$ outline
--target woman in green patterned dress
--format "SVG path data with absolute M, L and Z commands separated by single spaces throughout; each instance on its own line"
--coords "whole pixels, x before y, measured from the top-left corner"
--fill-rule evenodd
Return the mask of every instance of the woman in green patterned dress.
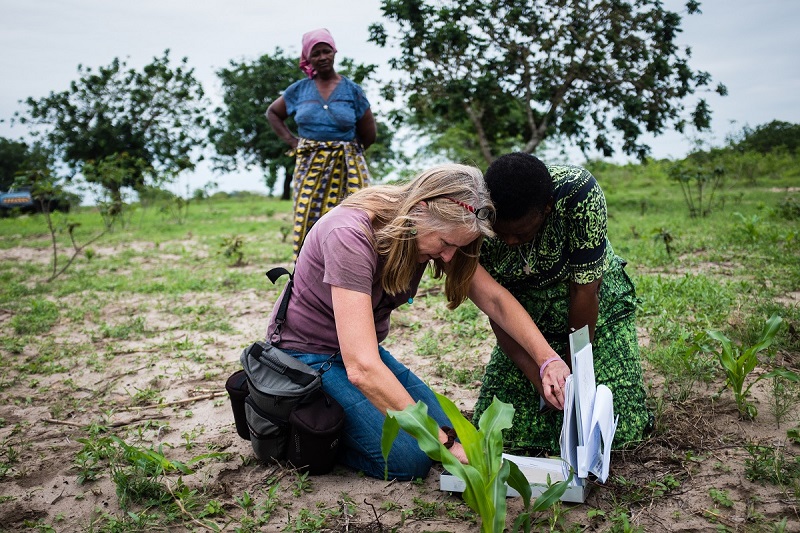
M 604 195 L 592 174 L 579 166 L 546 165 L 533 156 L 521 153 L 503 155 L 490 165 L 485 176 L 496 209 L 495 238 L 484 240 L 479 261 L 492 277 L 509 290 L 527 310 L 552 348 L 567 359 L 569 331 L 588 325 L 592 344 L 597 384 L 606 384 L 613 392 L 614 413 L 620 415 L 613 444 L 615 448 L 641 440 L 651 420 L 647 409 L 635 323 L 636 294 L 634 286 L 624 269 L 625 262 L 615 254 L 607 237 L 607 213 Z M 513 449 L 541 449 L 558 454 L 562 415 L 559 409 L 539 409 L 542 386 L 539 365 L 501 329 L 492 323 L 498 342 L 491 355 L 475 410 L 476 421 L 496 397 L 515 406 L 513 426 L 504 433 L 507 445 Z

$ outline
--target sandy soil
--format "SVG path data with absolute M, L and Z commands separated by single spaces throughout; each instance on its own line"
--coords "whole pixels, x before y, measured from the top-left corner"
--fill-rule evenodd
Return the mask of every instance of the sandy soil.
M 57 301 L 62 317 L 39 345 L 28 344 L 17 354 L 2 348 L 2 358 L 10 364 L 0 370 L 0 459 L 9 467 L 0 478 L 0 530 L 13 531 L 49 524 L 58 531 L 87 531 L 103 523 L 102 513 L 123 517 L 115 487 L 107 472 L 97 480 L 80 484 L 75 461 L 89 424 L 101 424 L 133 445 L 161 448 L 170 459 L 186 461 L 207 452 L 226 452 L 227 459 L 201 461 L 183 481 L 221 503 L 234 522 L 218 522 L 232 531 L 242 513 L 234 502 L 246 491 L 260 502 L 270 486 L 279 481 L 278 505 L 263 531 L 282 531 L 295 522 L 302 511 L 347 510 L 329 523 L 328 531 L 430 531 L 477 532 L 480 526 L 464 517 L 468 512 L 458 496 L 438 491 L 438 469 L 418 484 L 368 479 L 344 468 L 310 479 L 310 491 L 293 494 L 297 484 L 295 472 L 285 467 L 255 463 L 249 443 L 237 437 L 223 383 L 237 367 L 241 350 L 262 335 L 272 302 L 254 290 L 234 295 L 196 294 L 176 301 L 171 297 L 105 293 L 74 295 Z M 795 461 L 800 447 L 786 440 L 787 423 L 778 428 L 768 406 L 772 394 L 764 380 L 752 392 L 760 413 L 755 421 L 741 421 L 731 396 L 719 383 L 698 387 L 686 402 L 661 404 L 656 435 L 637 449 L 613 453 L 610 482 L 594 486 L 585 505 L 562 505 L 563 523 L 581 524 L 583 531 L 610 530 L 614 510 L 621 506 L 630 507 L 630 522 L 648 531 L 766 531 L 783 517 L 787 518 L 786 531 L 800 531 L 797 496 L 765 481 L 750 482 L 744 471 L 750 455 L 745 445 L 764 445 Z M 436 374 L 437 357 L 415 355 L 415 342 L 423 333 L 413 326 L 418 321 L 430 328 L 442 327 L 435 310 L 423 297 L 399 314 L 388 347 L 437 390 L 451 396 L 464 411 L 472 410 L 480 383 L 457 384 Z M 230 330 L 209 332 L 195 325 L 205 317 L 175 313 L 181 305 L 204 306 L 223 308 Z M 97 323 L 127 325 L 134 317 L 143 319 L 143 331 L 125 338 L 109 337 Z M 478 341 L 462 359 L 449 361 L 456 366 L 481 364 L 489 354 L 489 341 Z M 0 334 L 13 338 L 12 311 L 0 309 Z M 29 372 L 47 349 L 59 354 L 45 371 Z M 659 396 L 660 380 L 652 371 L 647 374 L 652 397 Z M 799 353 L 780 353 L 792 368 L 800 366 Z M 520 500 L 509 500 L 509 521 L 521 511 Z M 36 261 L 29 250 L 12 250 L 12 256 Z M 66 311 L 90 306 L 94 311 L 76 315 Z M 732 505 L 727 506 L 713 495 L 726 494 Z M 204 529 L 186 519 L 187 528 Z M 143 397 L 143 391 L 156 391 L 152 397 Z M 262 268 L 248 265 L 256 276 Z M 786 297 L 796 303 L 796 293 Z

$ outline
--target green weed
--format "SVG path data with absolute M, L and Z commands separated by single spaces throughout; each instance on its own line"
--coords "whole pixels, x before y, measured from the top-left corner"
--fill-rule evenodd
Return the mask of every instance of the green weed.
M 643 354 L 656 370 L 664 376 L 666 389 L 672 398 L 678 401 L 684 401 L 689 398 L 697 382 L 710 382 L 716 372 L 716 361 L 707 355 L 709 350 L 705 343 L 707 339 L 706 335 L 702 333 L 691 336 L 686 330 L 682 329 L 676 342 L 665 346 L 660 346 L 654 349 L 643 350 Z
M 465 365 L 457 367 L 447 362 L 438 362 L 435 367 L 435 374 L 440 377 L 446 378 L 454 383 L 461 385 L 468 385 L 480 380 L 483 375 L 484 370 L 482 366 Z
M 12 317 L 11 324 L 16 334 L 21 335 L 37 335 L 48 332 L 57 323 L 59 316 L 59 310 L 55 304 L 47 300 L 37 298 L 29 301 L 23 310 Z
M 779 376 L 794 382 L 800 382 L 800 375 L 785 368 L 779 368 L 755 378 L 745 387 L 745 382 L 758 363 L 758 353 L 766 349 L 772 344 L 782 321 L 781 316 L 773 315 L 765 324 L 760 337 L 754 345 L 748 346 L 735 345 L 723 334 L 717 330 L 708 331 L 708 336 L 720 342 L 721 350 L 718 354 L 719 360 L 726 374 L 726 384 L 733 393 L 740 415 L 751 419 L 757 417 L 757 409 L 748 399 L 749 392 L 752 386 L 760 380 Z
M 144 334 L 146 331 L 145 317 L 137 316 L 132 318 L 128 321 L 117 325 L 111 325 L 103 324 L 100 328 L 100 334 L 102 338 L 110 338 L 122 340 L 128 339 L 132 337 Z
M 790 416 L 796 417 L 791 420 L 796 421 L 797 414 L 800 403 L 800 382 L 789 379 L 782 374 L 772 375 L 770 382 L 771 388 L 771 394 L 769 400 L 769 407 L 778 427 Z
M 783 448 L 755 445 L 747 445 L 745 448 L 750 457 L 745 460 L 745 476 L 752 481 L 763 481 L 782 486 L 791 486 L 800 479 L 800 458 L 787 458 Z
M 225 236 L 220 244 L 220 251 L 218 252 L 228 259 L 233 261 L 229 266 L 238 267 L 245 266 L 244 255 L 244 240 L 240 235 Z
M 297 472 L 294 487 L 292 492 L 295 497 L 299 497 L 303 494 L 313 492 L 313 487 L 312 482 L 309 478 L 309 473 L 307 472 L 301 473 Z
M 709 489 L 709 496 L 713 502 L 722 507 L 728 508 L 732 508 L 734 506 L 734 502 L 730 498 L 729 492 L 725 490 L 721 490 L 713 487 Z

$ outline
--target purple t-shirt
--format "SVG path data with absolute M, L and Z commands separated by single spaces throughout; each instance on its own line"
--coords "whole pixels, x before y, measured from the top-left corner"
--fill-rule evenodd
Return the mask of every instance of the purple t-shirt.
M 415 295 L 427 263 L 420 264 L 408 291 L 390 297 L 381 287 L 380 279 L 384 263 L 372 246 L 371 239 L 373 232 L 369 217 L 363 210 L 338 206 L 317 221 L 307 235 L 296 263 L 294 275 L 294 287 L 289 302 L 286 319 L 282 328 L 278 347 L 310 353 L 332 353 L 339 350 L 339 346 L 332 304 L 331 285 L 371 295 L 375 329 L 378 343 L 382 342 L 388 334 L 391 312 Z M 271 315 L 267 332 L 267 340 L 272 340 L 271 336 L 275 329 L 275 315 L 280 303 L 279 299 Z

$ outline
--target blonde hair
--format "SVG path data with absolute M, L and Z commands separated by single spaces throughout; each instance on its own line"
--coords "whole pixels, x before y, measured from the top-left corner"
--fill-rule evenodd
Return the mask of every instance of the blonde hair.
M 492 237 L 491 219 L 479 220 L 474 213 L 448 198 L 477 208 L 487 207 L 494 215 L 494 208 L 481 171 L 474 167 L 457 164 L 446 164 L 433 167 L 421 173 L 410 182 L 402 185 L 377 185 L 360 190 L 342 202 L 341 206 L 364 209 L 373 215 L 374 245 L 376 252 L 386 260 L 381 279 L 382 288 L 389 294 L 395 295 L 409 288 L 418 264 L 417 228 L 446 234 L 458 229 L 465 229 L 475 235 L 475 240 L 460 248 L 448 264 L 437 258 L 433 265 L 435 279 L 445 276 L 445 291 L 449 309 L 454 309 L 467 298 L 470 282 L 477 268 L 479 251 L 484 237 Z

